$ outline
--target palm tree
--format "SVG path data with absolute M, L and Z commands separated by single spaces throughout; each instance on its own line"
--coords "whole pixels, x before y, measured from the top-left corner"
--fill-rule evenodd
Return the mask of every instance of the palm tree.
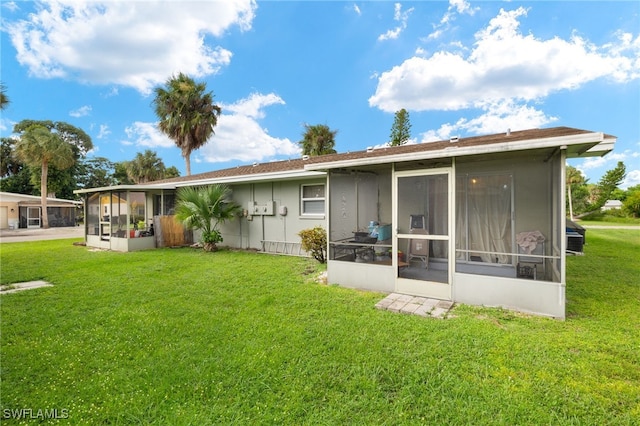
M 10 102 L 8 97 L 6 94 L 6 87 L 4 84 L 0 83 L 0 110 L 4 110 L 8 105 Z
M 156 114 L 159 119 L 158 125 L 161 131 L 174 141 L 177 147 L 181 149 L 186 165 L 186 172 L 187 176 L 191 175 L 190 162 L 191 152 L 203 146 L 214 132 L 214 128 L 217 124 L 217 120 L 221 112 L 221 108 L 213 103 L 213 96 L 211 92 L 205 93 L 206 83 L 195 83 L 193 79 L 182 73 L 177 76 L 173 76 L 167 80 L 166 87 L 159 87 L 155 89 L 156 96 L 154 100 Z
M 303 139 L 297 143 L 302 147 L 303 155 L 317 156 L 320 155 L 337 153 L 334 147 L 335 145 L 335 135 L 337 134 L 337 130 L 333 131 L 326 125 L 311 125 L 305 124 L 305 131 L 303 135 Z
M 75 156 L 70 144 L 64 141 L 60 135 L 56 133 L 52 133 L 48 128 L 38 125 L 33 125 L 25 130 L 20 139 L 15 143 L 15 155 L 22 161 L 32 167 L 41 167 L 41 194 L 42 216 L 42 228 L 49 228 L 47 209 L 47 179 L 49 164 L 61 170 L 71 167 L 75 162 Z
M 187 229 L 197 229 L 202 231 L 202 242 L 204 251 L 214 251 L 218 249 L 216 244 L 223 241 L 222 236 L 218 229 L 218 225 L 235 217 L 240 210 L 240 206 L 234 202 L 230 200 L 231 190 L 227 185 L 221 184 L 212 185 L 198 188 L 194 187 L 184 187 L 179 189 L 177 193 L 176 217 Z
M 163 162 L 154 151 L 146 149 L 144 153 L 137 153 L 134 159 L 125 163 L 125 167 L 128 177 L 137 184 L 144 183 L 164 178 L 166 168 Z

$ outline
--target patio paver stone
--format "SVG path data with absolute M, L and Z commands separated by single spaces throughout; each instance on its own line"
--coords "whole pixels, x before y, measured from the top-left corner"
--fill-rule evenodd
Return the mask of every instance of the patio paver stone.
M 422 297 L 417 297 L 396 293 L 391 293 L 375 305 L 376 309 L 387 310 L 398 313 L 411 314 L 442 319 L 446 317 L 451 308 L 454 306 L 454 302 Z

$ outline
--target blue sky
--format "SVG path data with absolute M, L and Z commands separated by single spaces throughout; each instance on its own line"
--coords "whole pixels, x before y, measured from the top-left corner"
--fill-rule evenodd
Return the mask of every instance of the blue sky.
M 170 76 L 181 71 L 205 83 L 223 110 L 215 134 L 205 146 L 192 154 L 192 174 L 244 164 L 297 157 L 304 124 L 325 124 L 336 131 L 337 152 L 360 150 L 387 143 L 396 110 L 409 110 L 413 143 L 542 127 L 567 126 L 613 134 L 619 138 L 614 151 L 605 157 L 570 161 L 594 183 L 620 160 L 627 166 L 628 176 L 622 187 L 640 184 L 640 1 L 588 1 L 476 2 L 463 0 L 410 2 L 372 1 L 179 1 L 1 1 L 1 77 L 11 102 L 0 118 L 0 136 L 10 136 L 15 123 L 24 119 L 65 121 L 85 130 L 94 140 L 94 154 L 115 161 L 129 160 L 146 149 L 155 150 L 167 166 L 176 166 L 184 175 L 185 165 L 178 148 L 157 130 L 152 104 L 154 87 L 164 84 Z

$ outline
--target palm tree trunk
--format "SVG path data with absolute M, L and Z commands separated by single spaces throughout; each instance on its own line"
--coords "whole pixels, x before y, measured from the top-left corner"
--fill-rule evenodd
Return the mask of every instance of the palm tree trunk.
M 49 228 L 47 209 L 47 185 L 48 167 L 48 163 L 45 159 L 42 164 L 41 173 L 41 194 L 42 224 L 42 228 Z
M 186 153 L 182 155 L 185 159 L 186 169 L 186 175 L 189 176 L 191 175 L 190 160 L 190 153 Z

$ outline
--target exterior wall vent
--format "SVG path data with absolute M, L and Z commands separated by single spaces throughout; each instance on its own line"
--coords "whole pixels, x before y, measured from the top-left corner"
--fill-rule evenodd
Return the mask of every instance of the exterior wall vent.
M 454 136 L 450 138 L 450 143 L 455 143 L 459 141 L 459 137 L 458 136 Z

